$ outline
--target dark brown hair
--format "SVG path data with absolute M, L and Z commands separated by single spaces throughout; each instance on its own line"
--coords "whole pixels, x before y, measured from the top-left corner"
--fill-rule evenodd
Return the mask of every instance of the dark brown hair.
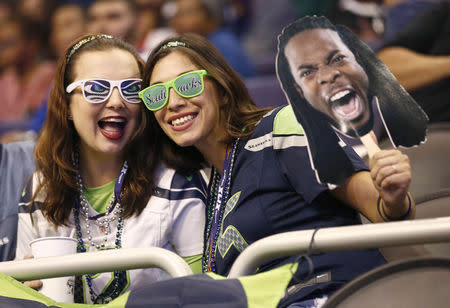
M 35 150 L 36 170 L 41 179 L 32 198 L 32 202 L 36 199 L 39 192 L 43 191 L 45 195 L 41 209 L 46 218 L 57 226 L 66 223 L 75 204 L 75 198 L 77 193 L 76 178 L 77 171 L 73 166 L 73 155 L 79 142 L 79 137 L 72 122 L 68 119 L 69 109 L 69 95 L 65 90 L 66 86 L 74 80 L 73 71 L 81 55 L 86 52 L 111 50 L 118 49 L 126 51 L 133 55 L 138 65 L 141 75 L 143 70 L 143 62 L 131 45 L 119 39 L 101 35 L 95 36 L 83 36 L 68 48 L 64 56 L 59 60 L 56 74 L 49 98 L 46 120 L 40 134 Z M 141 112 L 138 126 L 125 149 L 124 157 L 128 162 L 129 169 L 124 181 L 122 202 L 124 209 L 123 217 L 129 217 L 135 214 L 139 215 L 145 207 L 155 187 L 153 178 L 158 165 L 160 156 L 156 146 L 158 136 L 151 133 L 156 127 L 152 128 L 149 113 L 141 103 Z M 67 59 L 69 53 L 73 54 Z
M 158 61 L 173 52 L 177 52 L 181 53 L 190 59 L 192 63 L 202 69 L 206 70 L 213 81 L 218 92 L 218 95 L 222 100 L 220 104 L 219 121 L 221 121 L 225 130 L 225 143 L 230 144 L 233 139 L 246 137 L 252 134 L 255 126 L 265 113 L 271 109 L 260 109 L 251 98 L 245 85 L 239 76 L 231 67 L 215 46 L 205 38 L 196 34 L 186 34 L 170 38 L 160 43 L 150 55 L 145 66 L 143 78 L 143 88 L 149 86 L 149 82 L 154 68 Z M 178 146 L 163 133 L 162 134 L 163 160 L 171 167 L 183 172 L 191 172 L 200 167 L 204 160 L 200 153 L 194 147 L 187 147 L 183 148 Z M 181 42 L 184 46 L 163 47 L 169 42 L 176 42 Z M 153 112 L 151 119 L 156 122 Z

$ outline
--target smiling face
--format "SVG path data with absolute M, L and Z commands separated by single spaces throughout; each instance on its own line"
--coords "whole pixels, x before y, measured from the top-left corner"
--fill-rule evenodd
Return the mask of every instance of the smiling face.
M 299 33 L 292 37 L 285 47 L 285 55 L 288 61 L 291 72 L 296 82 L 296 86 L 299 92 L 314 108 L 328 116 L 341 126 L 341 130 L 345 133 L 347 129 L 357 129 L 363 126 L 370 118 L 370 112 L 367 95 L 369 84 L 368 78 L 364 70 L 357 62 L 353 54 L 342 41 L 337 32 L 329 29 L 311 29 Z
M 219 103 L 216 88 L 212 80 L 205 76 L 204 79 L 204 90 L 200 95 L 190 98 L 184 98 L 178 95 L 173 88 L 170 89 L 167 105 L 163 108 L 154 112 L 156 118 L 159 124 L 166 134 L 176 143 L 181 146 L 196 146 L 202 153 L 211 144 L 216 142 L 224 133 L 219 124 Z M 192 71 L 202 69 L 194 64 L 188 57 L 176 51 L 169 54 L 157 62 L 152 72 L 150 80 L 150 85 L 171 80 L 182 74 Z
M 114 88 L 112 93 L 108 100 L 102 103 L 95 104 L 87 102 L 84 98 L 79 85 L 70 95 L 70 113 L 72 117 L 74 126 L 80 137 L 80 149 L 81 153 L 88 153 L 94 155 L 102 155 L 111 156 L 121 155 L 136 129 L 140 120 L 141 104 L 132 104 L 127 102 L 121 97 L 117 88 Z M 95 78 L 100 78 L 112 80 L 118 80 L 132 78 L 140 78 L 138 65 L 133 55 L 126 51 L 117 48 L 103 51 L 89 51 L 82 54 L 75 60 L 74 67 L 74 78 L 72 81 Z

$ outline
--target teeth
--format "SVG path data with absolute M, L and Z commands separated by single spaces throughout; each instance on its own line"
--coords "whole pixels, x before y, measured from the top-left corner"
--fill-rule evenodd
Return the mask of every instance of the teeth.
M 106 122 L 121 123 L 125 122 L 125 119 L 121 118 L 109 118 L 102 121 Z
M 172 123 L 173 126 L 178 126 L 182 125 L 191 120 L 195 118 L 195 116 L 193 115 L 189 115 L 187 116 L 186 116 L 173 120 Z
M 350 91 L 348 90 L 345 90 L 341 91 L 337 93 L 330 98 L 330 101 L 333 102 L 341 98 L 350 93 Z

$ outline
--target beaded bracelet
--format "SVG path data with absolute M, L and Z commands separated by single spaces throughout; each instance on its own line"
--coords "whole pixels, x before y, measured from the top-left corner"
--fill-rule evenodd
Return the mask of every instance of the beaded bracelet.
M 409 202 L 409 207 L 407 212 L 403 215 L 399 217 L 391 217 L 384 213 L 384 210 L 381 209 L 381 201 L 382 201 L 381 197 L 378 197 L 377 204 L 377 209 L 380 216 L 385 222 L 394 221 L 399 221 L 404 220 L 410 217 L 412 209 L 412 198 L 411 198 L 409 193 L 407 193 L 407 195 Z

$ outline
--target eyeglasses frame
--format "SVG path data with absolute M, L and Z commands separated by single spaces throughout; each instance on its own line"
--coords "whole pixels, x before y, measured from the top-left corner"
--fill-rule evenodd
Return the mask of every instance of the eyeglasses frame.
M 204 76 L 211 76 L 206 70 L 202 69 L 200 70 L 196 70 L 184 73 L 180 75 L 169 81 L 161 83 L 154 84 L 143 89 L 139 92 L 139 96 L 144 103 L 147 108 L 151 111 L 157 111 L 163 108 L 167 105 L 169 98 L 169 94 L 170 88 L 173 88 L 177 94 L 184 98 L 190 98 L 198 96 L 202 94 L 204 90 Z M 175 81 L 180 78 L 189 74 L 194 74 L 199 74 L 202 82 L 202 87 L 201 91 L 197 94 L 193 95 L 185 95 L 179 92 L 177 88 L 174 85 Z M 151 88 L 155 87 L 158 86 L 163 86 L 166 90 L 167 94 L 165 102 L 159 107 L 154 109 L 150 109 L 147 103 L 146 104 L 145 92 Z
M 115 87 L 118 89 L 121 97 L 127 102 L 133 104 L 138 104 L 142 101 L 132 102 L 126 99 L 122 92 L 121 84 L 126 81 L 138 81 L 142 82 L 142 79 L 138 78 L 130 78 L 118 80 L 111 80 L 103 78 L 91 78 L 87 79 L 79 80 L 73 82 L 66 87 L 66 92 L 69 94 L 73 92 L 78 86 L 81 86 L 82 93 L 85 100 L 90 103 L 95 104 L 99 104 L 103 103 L 109 99 Z M 97 102 L 93 102 L 87 99 L 85 93 L 84 88 L 84 84 L 89 81 L 98 81 L 98 80 L 102 81 L 106 81 L 110 83 L 111 87 L 108 95 L 102 100 Z M 139 97 L 139 91 L 138 94 Z

